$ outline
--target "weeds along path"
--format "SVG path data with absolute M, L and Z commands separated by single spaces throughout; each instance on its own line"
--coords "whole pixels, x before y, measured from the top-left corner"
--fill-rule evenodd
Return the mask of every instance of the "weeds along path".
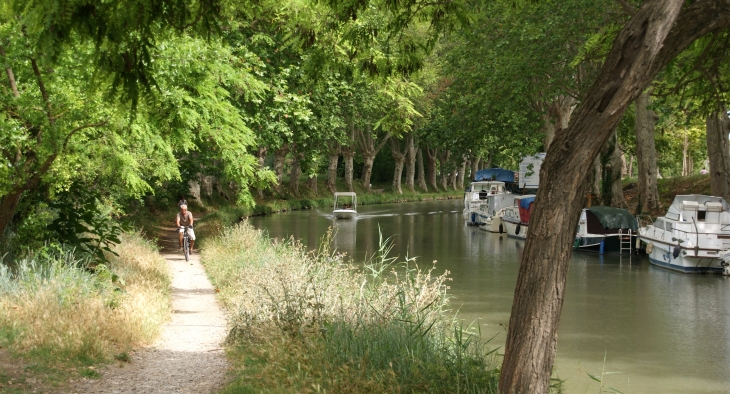
M 100 371 L 101 377 L 97 379 L 84 379 L 70 392 L 77 393 L 215 393 L 223 387 L 228 369 L 228 364 L 221 344 L 226 336 L 226 319 L 215 298 L 215 292 L 200 262 L 198 251 L 191 255 L 190 262 L 186 262 L 182 253 L 178 248 L 178 240 L 174 228 L 163 229 L 160 245 L 173 275 L 172 286 L 172 319 L 163 328 L 160 336 L 155 343 L 132 354 L 130 362 L 111 365 Z

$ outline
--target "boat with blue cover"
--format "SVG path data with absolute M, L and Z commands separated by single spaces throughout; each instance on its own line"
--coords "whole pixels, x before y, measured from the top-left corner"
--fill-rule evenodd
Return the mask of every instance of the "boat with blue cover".
M 526 240 L 529 223 L 535 200 L 535 195 L 525 195 L 514 197 L 512 206 L 505 208 L 501 213 L 501 218 L 504 229 L 508 236 Z
M 514 171 L 497 168 L 491 168 L 478 171 L 475 175 L 475 179 L 465 191 L 463 216 L 467 225 L 482 225 L 498 211 L 503 208 L 511 205 L 513 196 L 508 189 L 508 185 L 515 184 Z

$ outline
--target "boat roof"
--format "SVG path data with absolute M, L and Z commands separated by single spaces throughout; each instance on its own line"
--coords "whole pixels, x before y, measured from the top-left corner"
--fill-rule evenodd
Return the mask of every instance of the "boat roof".
M 620 208 L 605 206 L 595 206 L 588 208 L 584 208 L 594 214 L 598 219 L 603 227 L 607 229 L 630 229 L 634 231 L 638 231 L 638 223 L 636 219 L 628 210 Z
M 472 185 L 489 184 L 500 184 L 504 185 L 506 183 L 502 181 L 483 180 L 481 181 L 476 181 L 472 182 Z
M 356 193 L 354 192 L 335 192 L 334 195 L 335 197 L 340 196 L 348 196 L 355 197 L 356 195 Z
M 474 177 L 474 181 L 484 181 L 495 180 L 505 182 L 515 182 L 514 176 L 515 172 L 507 169 L 497 168 L 489 168 L 477 171 Z
M 700 207 L 704 207 L 706 202 L 716 202 L 721 203 L 724 211 L 730 212 L 730 207 L 726 201 L 722 197 L 693 194 L 691 195 L 676 195 L 665 216 L 669 219 L 678 221 L 680 217 L 682 202 L 689 201 L 696 201 Z

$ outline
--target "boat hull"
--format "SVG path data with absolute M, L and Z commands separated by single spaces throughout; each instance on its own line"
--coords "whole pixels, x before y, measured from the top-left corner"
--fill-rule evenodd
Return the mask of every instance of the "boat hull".
M 521 239 L 526 239 L 528 231 L 528 225 L 520 223 L 509 221 L 503 218 L 502 222 L 504 230 L 510 238 L 511 237 Z
M 333 213 L 334 217 L 338 219 L 352 219 L 357 217 L 357 212 L 353 210 L 334 210 Z
M 652 242 L 651 250 L 648 254 L 650 263 L 663 268 L 685 273 L 700 273 L 723 274 L 724 269 L 721 265 L 722 260 L 718 258 L 702 257 L 688 256 L 681 252 L 674 258 L 674 245 L 663 244 L 656 242 Z M 688 253 L 694 253 L 691 249 Z
M 484 219 L 482 224 L 479 225 L 479 228 L 482 230 L 493 233 L 505 233 L 504 226 L 500 217 L 491 217 Z
M 622 253 L 619 238 L 616 236 L 612 236 L 604 237 L 600 236 L 588 237 L 578 236 L 575 241 L 574 248 L 577 251 L 604 254 Z M 630 249 L 624 249 L 623 252 L 635 251 L 635 236 L 632 236 Z

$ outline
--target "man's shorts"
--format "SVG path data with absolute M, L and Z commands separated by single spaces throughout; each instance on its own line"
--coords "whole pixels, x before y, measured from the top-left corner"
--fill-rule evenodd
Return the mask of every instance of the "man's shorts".
M 196 239 L 195 236 L 193 228 L 188 228 L 188 230 L 189 238 L 194 241 Z M 183 233 L 184 229 L 182 228 L 180 228 L 179 231 L 181 233 Z

